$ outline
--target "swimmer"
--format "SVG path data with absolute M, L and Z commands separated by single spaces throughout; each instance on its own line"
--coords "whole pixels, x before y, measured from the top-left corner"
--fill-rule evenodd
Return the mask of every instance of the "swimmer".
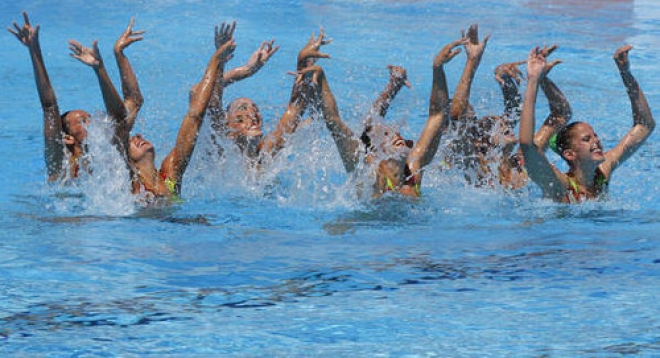
M 76 109 L 60 113 L 59 105 L 44 62 L 39 40 L 39 24 L 33 27 L 30 23 L 27 12 L 23 12 L 24 22 L 23 27 L 13 22 L 13 28 L 7 28 L 18 40 L 28 48 L 33 68 L 34 76 L 43 114 L 45 147 L 45 159 L 47 170 L 47 177 L 50 182 L 77 177 L 84 152 L 84 142 L 87 136 L 86 126 L 90 119 L 89 113 L 80 109 Z M 132 83 L 131 75 L 122 76 L 122 85 L 132 93 L 124 105 L 136 114 L 142 103 L 141 96 L 136 95 L 137 82 Z M 102 92 L 114 90 L 114 87 L 107 77 L 99 78 Z M 130 64 L 125 57 L 121 60 L 120 71 L 124 74 L 133 73 Z M 106 108 L 109 114 L 114 112 L 116 102 L 105 101 Z M 133 41 L 128 41 L 122 48 L 127 46 Z M 120 39 L 125 36 L 125 32 Z
M 226 28 L 222 29 L 218 43 L 218 47 L 209 62 L 201 81 L 195 86 L 190 99 L 189 107 L 179 130 L 174 147 L 161 163 L 160 170 L 155 167 L 155 150 L 153 145 L 139 134 L 130 137 L 127 156 L 133 175 L 133 181 L 132 190 L 134 194 L 144 193 L 147 200 L 160 199 L 172 200 L 177 198 L 180 194 L 184 174 L 194 151 L 199 131 L 213 91 L 214 84 L 217 78 L 223 76 L 225 63 L 232 58 L 235 45 L 232 33 Z
M 643 91 L 631 72 L 628 54 L 633 46 L 625 45 L 616 50 L 613 57 L 617 66 L 631 103 L 633 124 L 629 131 L 613 149 L 604 152 L 600 140 L 590 125 L 584 122 L 573 122 L 563 127 L 558 131 L 555 143 L 557 152 L 567 162 L 569 169 L 567 173 L 563 173 L 549 162 L 543 149 L 534 141 L 535 109 L 538 87 L 548 69 L 546 57 L 540 47 L 532 49 L 527 61 L 527 85 L 521 117 L 519 140 L 529 177 L 541 188 L 544 197 L 557 202 L 572 203 L 601 198 L 606 192 L 613 171 L 639 149 L 655 128 L 655 122 Z
M 521 97 L 518 90 L 522 75 L 518 66 L 527 61 L 501 64 L 495 68 L 495 78 L 501 88 L 504 101 L 504 110 L 502 115 L 496 116 L 486 116 L 478 120 L 473 136 L 479 168 L 476 172 L 476 185 L 494 186 L 497 181 L 504 189 L 517 189 L 527 184 L 528 177 L 523 165 L 523 159 L 518 147 L 518 140 L 515 134 L 515 128 L 520 118 L 520 103 Z M 546 150 L 550 139 L 561 127 L 570 121 L 572 111 L 569 103 L 561 91 L 547 75 L 553 67 L 562 61 L 556 60 L 547 64 L 546 75 L 541 81 L 541 88 L 547 98 L 550 112 L 543 124 L 535 134 L 534 141 L 539 148 Z M 546 57 L 559 47 L 554 45 L 540 49 Z M 495 164 L 497 173 L 491 171 Z
M 266 62 L 279 47 L 273 47 L 273 40 L 262 44 L 243 68 L 234 69 L 221 79 L 216 80 L 214 91 L 214 95 L 209 106 L 212 127 L 214 134 L 229 139 L 235 143 L 251 164 L 260 165 L 265 158 L 275 156 L 286 144 L 287 137 L 297 129 L 308 103 L 304 76 L 298 75 L 294 84 L 287 108 L 280 119 L 274 132 L 264 135 L 263 128 L 262 116 L 256 104 L 249 98 L 238 98 L 232 101 L 224 111 L 222 103 L 222 88 L 236 81 L 250 76 L 263 66 Z M 322 29 L 319 37 L 312 36 L 304 47 L 299 52 L 296 66 L 299 70 L 313 63 L 316 59 L 329 57 L 319 51 L 321 46 L 332 41 L 326 39 Z M 222 27 L 233 33 L 235 22 L 231 25 L 222 24 Z M 218 148 L 221 153 L 223 148 Z
M 465 43 L 466 39 L 462 38 L 445 46 L 434 59 L 433 68 L 433 84 L 430 98 L 428 119 L 418 141 L 414 143 L 403 138 L 400 133 L 393 128 L 379 123 L 369 123 L 360 138 L 356 137 L 351 130 L 341 119 L 335 98 L 328 83 L 323 69 L 319 66 L 313 66 L 302 71 L 313 73 L 313 82 L 317 84 L 316 91 L 321 113 L 341 156 L 345 168 L 348 173 L 354 172 L 361 160 L 374 168 L 376 176 L 373 189 L 373 197 L 377 198 L 390 191 L 411 197 L 419 197 L 423 170 L 434 158 L 443 132 L 448 125 L 449 113 L 449 101 L 444 66 L 461 51 L 455 47 Z M 390 66 L 390 80 L 384 92 L 375 103 L 372 112 L 384 116 L 391 101 L 402 87 L 409 84 L 401 67 Z

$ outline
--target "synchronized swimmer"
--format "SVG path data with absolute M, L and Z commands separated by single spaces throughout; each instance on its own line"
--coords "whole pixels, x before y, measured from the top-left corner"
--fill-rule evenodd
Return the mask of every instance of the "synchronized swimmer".
M 390 79 L 364 120 L 358 135 L 341 119 L 337 101 L 331 89 L 326 71 L 318 60 L 331 58 L 320 49 L 331 42 L 322 28 L 318 37 L 314 33 L 298 53 L 294 82 L 288 104 L 274 131 L 265 136 L 262 127 L 263 120 L 257 105 L 247 97 L 239 97 L 223 108 L 223 95 L 226 88 L 257 73 L 279 49 L 272 40 L 263 42 L 244 66 L 224 70 L 236 47 L 234 36 L 236 22 L 222 24 L 215 32 L 215 50 L 200 81 L 191 88 L 188 108 L 171 151 L 156 168 L 154 146 L 139 134 L 130 134 L 144 101 L 134 72 L 124 50 L 133 43 L 143 40 L 144 31 L 134 31 L 132 18 L 128 26 L 115 43 L 114 52 L 121 78 L 121 96 L 110 80 L 96 41 L 88 48 L 73 40 L 69 42 L 72 57 L 91 67 L 96 74 L 107 114 L 114 122 L 114 131 L 111 141 L 126 163 L 132 183 L 132 192 L 148 202 L 174 202 L 180 196 L 184 175 L 194 151 L 199 133 L 206 114 L 210 119 L 215 155 L 226 155 L 222 143 L 235 143 L 247 164 L 247 170 L 267 171 L 266 164 L 283 149 L 300 124 L 305 111 L 321 117 L 335 144 L 347 173 L 364 172 L 371 182 L 368 186 L 359 185 L 374 199 L 387 194 L 420 197 L 424 170 L 433 162 L 440 147 L 444 147 L 440 167 L 462 171 L 468 184 L 480 187 L 499 187 L 506 190 L 522 188 L 531 180 L 540 188 L 543 197 L 559 203 L 576 203 L 604 198 L 613 171 L 639 149 L 654 130 L 655 122 L 643 91 L 630 70 L 629 53 L 633 46 L 623 45 L 613 55 L 632 107 L 633 126 L 613 149 L 604 151 L 600 140 L 591 126 L 585 122 L 573 121 L 571 106 L 561 90 L 547 75 L 561 60 L 546 61 L 559 46 L 533 48 L 527 60 L 504 63 L 495 69 L 495 77 L 503 94 L 504 108 L 502 114 L 478 117 L 470 103 L 471 86 L 490 36 L 479 39 L 477 24 L 472 26 L 457 39 L 444 46 L 434 59 L 427 121 L 417 141 L 407 140 L 393 127 L 384 123 L 388 109 L 401 89 L 410 86 L 405 68 L 389 64 Z M 21 27 L 15 21 L 7 30 L 28 48 L 43 115 L 47 177 L 50 182 L 75 180 L 80 170 L 89 170 L 85 157 L 89 113 L 78 108 L 61 113 L 42 55 L 39 40 L 39 25 L 31 26 L 27 13 L 23 11 L 24 23 Z M 444 67 L 461 52 L 461 46 L 465 51 L 467 61 L 451 99 Z M 537 130 L 535 122 L 535 108 L 539 86 L 548 100 L 549 115 Z M 568 173 L 563 173 L 550 162 L 545 153 L 549 147 L 568 163 Z M 524 76 L 519 66 L 524 64 L 527 72 L 524 96 L 518 90 Z M 515 126 L 519 126 L 519 136 L 515 136 Z

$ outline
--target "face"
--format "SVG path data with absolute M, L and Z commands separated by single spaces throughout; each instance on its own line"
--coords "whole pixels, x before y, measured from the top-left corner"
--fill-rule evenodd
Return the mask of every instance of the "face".
M 563 151 L 564 157 L 569 160 L 574 161 L 574 160 L 581 161 L 590 160 L 596 162 L 601 162 L 605 159 L 603 152 L 602 144 L 599 138 L 590 125 L 586 123 L 578 123 L 570 130 L 570 148 Z
M 227 111 L 227 120 L 228 138 L 235 139 L 240 136 L 247 137 L 254 137 L 262 135 L 262 117 L 255 103 L 249 99 L 245 98 L 239 98 L 231 103 Z
M 514 147 L 518 142 L 517 137 L 516 139 L 514 128 L 505 121 L 503 120 L 498 120 L 495 124 L 491 140 L 494 145 L 501 147 L 505 149 L 510 149 Z
M 149 141 L 145 139 L 139 134 L 138 134 L 130 138 L 129 143 L 129 148 L 128 153 L 129 159 L 133 162 L 138 162 L 144 159 L 148 159 L 153 160 L 155 151 L 153 145 Z
M 406 158 L 412 145 L 403 138 L 400 133 L 393 128 L 385 125 L 374 125 L 369 132 L 369 135 L 373 144 L 385 157 L 396 158 Z
M 66 144 L 78 144 L 83 142 L 87 137 L 87 131 L 86 127 L 90 122 L 90 116 L 87 112 L 80 110 L 72 110 L 63 118 L 64 124 L 65 129 L 66 127 L 67 142 L 71 141 L 71 143 Z

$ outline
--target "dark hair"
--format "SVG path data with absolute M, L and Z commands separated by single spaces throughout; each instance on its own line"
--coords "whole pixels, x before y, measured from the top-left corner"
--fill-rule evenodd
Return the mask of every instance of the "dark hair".
M 62 130 L 65 134 L 68 134 L 69 132 L 69 128 L 68 123 L 64 120 L 66 117 L 71 111 L 69 110 L 70 111 L 66 111 L 61 114 L 60 115 Z
M 570 144 L 571 134 L 573 128 L 578 124 L 585 123 L 577 121 L 578 122 L 572 122 L 566 125 L 559 129 L 556 135 L 555 146 L 554 150 L 561 156 L 564 150 L 569 148 Z
M 373 149 L 373 146 L 371 142 L 371 138 L 369 134 L 369 133 L 372 129 L 372 125 L 367 125 L 369 126 L 366 126 L 360 137 L 360 139 L 365 146 L 365 148 L 369 151 Z

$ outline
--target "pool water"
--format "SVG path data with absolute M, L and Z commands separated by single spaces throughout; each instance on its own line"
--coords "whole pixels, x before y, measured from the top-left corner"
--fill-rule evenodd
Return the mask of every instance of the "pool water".
M 333 57 L 322 61 L 345 121 L 355 129 L 388 79 L 387 64 L 405 66 L 413 88 L 401 90 L 386 119 L 400 126 L 406 137 L 417 138 L 426 119 L 433 56 L 472 23 L 478 23 L 481 36 L 492 34 L 472 89 L 471 101 L 479 114 L 500 113 L 502 99 L 492 71 L 501 63 L 525 59 L 533 45 L 560 44 L 553 57 L 564 60 L 550 74 L 572 104 L 574 119 L 590 122 L 610 149 L 632 124 L 629 101 L 611 56 L 618 47 L 629 42 L 632 69 L 654 111 L 660 102 L 659 60 L 660 6 L 650 0 L 585 2 L 568 0 L 460 1 L 250 1 L 138 1 L 90 2 L 64 0 L 60 2 L 30 1 L 1 5 L 2 24 L 22 23 L 21 10 L 27 10 L 33 24 L 41 24 L 40 37 L 46 64 L 62 109 L 83 108 L 95 114 L 90 130 L 90 151 L 95 171 L 68 187 L 49 186 L 45 180 L 41 113 L 27 51 L 9 32 L 0 37 L 1 145 L 5 162 L 0 178 L 0 221 L 3 229 L 0 244 L 0 356 L 92 357 L 97 356 L 403 356 L 407 357 L 596 356 L 660 356 L 660 219 L 660 182 L 657 132 L 613 175 L 609 201 L 569 206 L 542 201 L 534 184 L 514 193 L 465 186 L 459 174 L 440 170 L 437 161 L 428 166 L 420 201 L 389 197 L 375 202 L 359 200 L 324 125 L 314 121 L 300 129 L 263 178 L 246 177 L 241 161 L 231 151 L 223 159 L 210 156 L 209 126 L 205 126 L 183 185 L 184 202 L 168 207 L 146 209 L 134 206 L 121 160 L 109 150 L 101 96 L 93 71 L 68 56 L 67 41 L 73 38 L 87 45 L 97 38 L 110 75 L 119 82 L 111 47 L 134 15 L 136 29 L 146 29 L 145 39 L 127 49 L 146 101 L 134 129 L 156 144 L 158 162 L 170 150 L 187 106 L 189 87 L 199 79 L 213 49 L 213 26 L 236 19 L 236 52 L 228 67 L 242 65 L 262 41 L 274 38 L 281 48 L 258 74 L 227 89 L 225 99 L 248 96 L 261 106 L 266 129 L 272 131 L 288 100 L 297 51 L 321 26 L 334 41 L 322 49 Z M 461 74 L 465 56 L 461 54 L 445 67 L 451 92 Z M 547 114 L 547 103 L 539 95 L 538 116 Z

